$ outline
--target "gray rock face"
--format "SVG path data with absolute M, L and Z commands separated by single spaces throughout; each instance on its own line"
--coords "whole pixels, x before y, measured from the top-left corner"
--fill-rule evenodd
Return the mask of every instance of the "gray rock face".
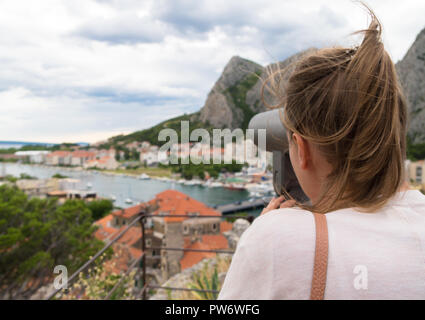
M 238 84 L 248 77 L 256 74 L 261 74 L 264 68 L 260 65 L 248 60 L 235 56 L 234 55 L 225 67 L 220 77 L 217 81 L 208 95 L 207 99 L 200 113 L 200 120 L 205 123 L 207 122 L 215 128 L 236 128 L 240 126 L 240 121 L 243 116 L 242 111 L 237 108 L 228 89 Z
M 296 54 L 277 64 L 272 64 L 264 68 L 260 65 L 253 62 L 236 56 L 231 59 L 224 69 L 222 74 L 208 95 L 206 102 L 200 112 L 200 120 L 205 123 L 207 122 L 215 128 L 228 128 L 232 129 L 239 128 L 245 129 L 251 117 L 255 114 L 266 110 L 267 109 L 262 100 L 262 96 L 261 92 L 263 81 L 268 77 L 268 71 L 275 70 L 278 65 L 282 70 L 288 66 L 294 66 L 294 62 L 312 50 L 312 49 Z M 276 103 L 271 96 L 269 92 L 265 89 L 264 96 L 268 104 L 272 104 Z M 288 68 L 288 75 L 292 68 Z
M 294 55 L 281 62 L 264 67 L 253 62 L 239 57 L 233 57 L 226 66 L 222 74 L 210 92 L 204 105 L 200 112 L 199 118 L 202 122 L 207 123 L 216 128 L 228 128 L 232 129 L 239 128 L 245 129 L 250 118 L 255 114 L 267 110 L 266 106 L 263 102 L 261 91 L 263 80 L 267 78 L 269 72 L 275 70 L 278 65 L 280 69 L 288 68 L 285 79 L 286 81 L 294 66 L 296 61 L 315 50 L 312 48 Z M 418 35 L 415 41 L 402 60 L 396 64 L 396 69 L 408 103 L 410 117 L 408 133 L 413 143 L 425 143 L 425 28 Z M 269 104 L 274 106 L 277 102 L 268 91 L 264 89 L 264 99 Z M 256 75 L 256 79 L 251 77 Z
M 290 67 L 285 75 L 289 75 L 297 60 L 317 49 L 309 49 L 292 56 L 281 62 L 264 67 L 256 63 L 237 56 L 233 57 L 224 68 L 223 72 L 209 93 L 205 103 L 201 110 L 193 114 L 190 120 L 202 122 L 209 127 L 234 129 L 239 128 L 245 129 L 251 117 L 260 112 L 267 110 L 261 95 L 263 80 L 267 79 L 268 71 L 276 70 L 277 64 L 281 68 Z M 396 64 L 396 69 L 408 101 L 410 117 L 409 130 L 409 135 L 414 143 L 425 143 L 425 29 L 420 32 L 415 41 L 402 60 Z M 263 97 L 268 104 L 273 105 L 277 102 L 266 89 Z
M 401 61 L 397 63 L 396 67 L 400 80 L 402 86 L 408 102 L 410 118 L 409 129 L 408 133 L 411 138 L 413 143 L 425 143 L 425 29 L 423 29 L 417 37 L 415 41 Z

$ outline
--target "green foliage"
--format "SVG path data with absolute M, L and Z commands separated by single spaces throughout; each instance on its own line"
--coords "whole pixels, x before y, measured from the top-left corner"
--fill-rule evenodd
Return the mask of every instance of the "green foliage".
M 15 163 L 19 161 L 18 159 L 14 158 L 0 158 L 0 162 L 8 162 Z
M 53 175 L 52 178 L 63 179 L 68 178 L 68 176 L 63 175 L 59 173 L 57 173 Z
M 13 154 L 17 151 L 19 150 L 15 148 L 13 148 L 1 149 L 0 147 L 0 154 Z
M 210 274 L 207 263 L 204 263 L 203 269 L 198 273 L 194 274 L 194 283 L 189 284 L 190 289 L 219 291 L 219 285 L 220 287 L 218 276 L 217 266 L 214 267 L 214 271 Z M 197 297 L 200 300 L 216 300 L 219 294 L 212 292 L 201 292 L 193 291 L 193 295 Z
M 21 173 L 19 177 L 19 179 L 29 179 L 34 180 L 32 179 L 37 179 L 36 177 L 29 175 L 25 173 Z
M 120 153 L 121 151 L 124 152 L 124 160 L 128 161 L 131 160 L 139 161 L 140 157 L 140 152 L 139 152 L 135 149 L 131 149 L 131 150 L 126 147 L 122 145 L 114 145 L 114 147 L 116 150 L 115 159 L 118 161 L 120 161 Z M 103 148 L 107 147 L 107 148 L 111 147 L 111 144 L 106 144 L 104 145 L 103 145 L 99 148 Z
M 225 220 L 232 223 L 237 219 L 240 217 L 241 218 L 243 218 L 249 216 L 249 214 L 245 212 L 241 212 L 239 213 L 238 213 L 236 217 L 226 217 Z
M 103 243 L 92 236 L 96 228 L 93 224 L 92 214 L 83 201 L 79 200 L 69 200 L 60 206 L 56 198 L 41 199 L 37 198 L 28 198 L 22 191 L 15 187 L 0 186 L 0 297 L 5 294 L 9 298 L 29 298 L 41 286 L 52 279 L 54 265 L 66 265 L 69 273 L 73 272 L 104 246 Z M 27 282 L 32 281 L 30 286 Z
M 93 220 L 96 221 L 102 218 L 108 214 L 113 210 L 113 204 L 111 200 L 103 199 L 102 200 L 98 200 L 90 201 L 87 205 L 88 208 L 91 212 Z
M 6 180 L 10 182 L 15 183 L 18 179 L 18 178 L 12 175 L 7 175 L 5 176 L 5 180 Z
M 425 159 L 425 143 L 415 144 L 414 145 L 411 141 L 411 139 L 408 135 L 407 140 L 407 158 L 413 161 L 421 160 Z
M 95 261 L 95 266 L 89 269 L 87 273 L 80 273 L 77 281 L 73 284 L 68 293 L 57 297 L 61 299 L 72 300 L 78 299 L 79 300 L 104 300 L 117 283 L 125 276 L 108 271 L 105 267 L 104 261 L 106 260 L 107 256 L 103 256 Z M 135 285 L 135 280 L 136 270 L 132 270 L 122 281 L 118 287 L 109 298 L 111 300 L 123 300 L 134 299 L 133 292 Z M 117 256 L 121 253 L 119 252 L 114 256 Z
M 79 145 L 75 143 L 62 143 L 53 146 L 49 148 L 49 150 L 54 151 L 60 150 L 67 151 L 72 151 L 74 147 L 76 147 Z
M 142 142 L 143 141 L 147 141 L 154 145 L 158 145 L 159 146 L 165 143 L 158 141 L 158 136 L 160 131 L 165 128 L 169 128 L 176 131 L 180 141 L 181 135 L 181 121 L 190 121 L 189 128 L 190 133 L 195 129 L 200 128 L 205 128 L 211 132 L 212 128 L 210 127 L 208 123 L 205 124 L 198 120 L 196 120 L 197 116 L 197 113 L 193 113 L 195 114 L 184 115 L 162 122 L 148 129 L 137 131 L 128 135 L 122 135 L 116 136 L 111 138 L 109 142 L 103 145 L 99 146 L 99 148 L 108 148 L 114 146 L 118 150 L 124 148 L 117 143 L 120 142 L 124 142 L 124 144 L 136 141 Z
M 243 166 L 242 164 L 237 164 L 235 160 L 230 164 L 202 164 L 204 163 L 196 164 L 191 163 L 187 164 L 181 164 L 179 160 L 179 164 L 171 164 L 169 165 L 174 173 L 180 173 L 182 177 L 189 180 L 194 177 L 198 177 L 201 179 L 205 179 L 205 171 L 213 178 L 217 178 L 221 172 L 240 172 Z
M 172 294 L 171 289 L 166 289 L 166 292 L 168 300 L 172 300 Z
M 241 126 L 243 130 L 247 129 L 250 119 L 256 114 L 249 106 L 246 102 L 246 96 L 248 91 L 258 82 L 260 73 L 258 70 L 255 74 L 250 74 L 245 77 L 242 81 L 231 87 L 226 90 L 230 95 L 235 106 L 241 109 L 243 113 L 243 118 Z
M 37 179 L 36 177 L 29 175 L 25 173 L 21 173 L 18 178 L 12 175 L 7 175 L 3 178 L 6 180 L 10 182 L 14 183 L 18 180 L 23 179 Z
M 55 149 L 54 148 L 54 146 L 48 147 L 43 145 L 39 145 L 35 144 L 37 145 L 24 145 L 18 150 L 21 151 L 42 151 L 47 150 L 47 151 Z

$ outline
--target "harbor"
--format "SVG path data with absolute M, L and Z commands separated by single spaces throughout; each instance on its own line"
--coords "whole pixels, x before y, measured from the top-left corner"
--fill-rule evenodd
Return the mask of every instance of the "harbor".
M 1 163 L 1 175 L 9 175 L 18 176 L 24 174 L 41 179 L 46 179 L 50 178 L 54 175 L 59 174 L 73 180 L 72 189 L 77 190 L 96 192 L 98 197 L 112 199 L 116 207 L 125 208 L 132 206 L 138 203 L 147 201 L 155 197 L 155 195 L 168 189 L 172 189 L 177 190 L 189 195 L 195 199 L 215 208 L 224 214 L 239 212 L 248 212 L 255 215 L 260 212 L 264 204 L 264 197 L 256 193 L 262 184 L 253 184 L 258 187 L 253 189 L 253 185 L 247 184 L 247 189 L 236 188 L 221 182 L 179 179 L 175 180 L 163 177 L 157 178 L 152 178 L 145 175 L 140 176 L 102 172 L 94 170 L 84 170 L 76 168 L 56 167 L 41 165 L 33 165 L 14 163 Z

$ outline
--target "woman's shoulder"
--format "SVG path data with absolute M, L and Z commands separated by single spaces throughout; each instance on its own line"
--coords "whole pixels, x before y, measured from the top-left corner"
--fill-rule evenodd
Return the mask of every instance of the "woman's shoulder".
M 290 208 L 284 208 L 273 210 L 265 214 L 260 216 L 254 220 L 253 225 L 255 225 L 259 228 L 264 227 L 275 227 L 281 230 L 283 228 L 292 230 L 295 228 L 302 227 L 306 225 L 314 225 L 314 219 L 313 215 L 310 211 L 302 209 L 298 207 L 292 207 Z
M 279 243 L 279 245 L 293 245 L 309 241 L 314 240 L 315 231 L 314 218 L 312 212 L 295 207 L 291 208 L 285 208 L 273 210 L 256 218 L 250 227 L 246 230 L 241 239 L 242 243 L 255 244 L 260 243 L 264 244 L 270 242 L 275 243 Z

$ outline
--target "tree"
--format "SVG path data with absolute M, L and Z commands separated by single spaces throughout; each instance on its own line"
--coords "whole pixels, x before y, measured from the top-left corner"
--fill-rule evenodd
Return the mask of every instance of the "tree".
M 413 145 L 412 140 L 409 135 L 407 138 L 407 158 L 413 161 L 421 160 L 425 159 L 425 143 L 414 144 Z
M 98 220 L 102 218 L 112 211 L 113 207 L 113 204 L 111 200 L 103 199 L 101 200 L 95 200 L 88 203 L 87 206 L 91 212 L 92 213 L 92 217 L 94 221 Z
M 131 157 L 130 156 L 130 150 L 128 148 L 124 148 L 124 159 L 128 161 L 128 159 L 129 161 Z
M 68 176 L 63 175 L 59 173 L 57 173 L 53 175 L 52 178 L 63 179 L 68 178 Z
M 7 299 L 29 298 L 33 294 L 42 286 L 52 282 L 54 277 L 53 270 L 56 265 L 65 265 L 70 275 L 73 272 L 103 247 L 103 243 L 92 236 L 96 228 L 93 224 L 92 213 L 82 200 L 69 200 L 60 206 L 56 198 L 41 199 L 37 198 L 30 199 L 20 190 L 15 187 L 0 186 L 0 297 Z

